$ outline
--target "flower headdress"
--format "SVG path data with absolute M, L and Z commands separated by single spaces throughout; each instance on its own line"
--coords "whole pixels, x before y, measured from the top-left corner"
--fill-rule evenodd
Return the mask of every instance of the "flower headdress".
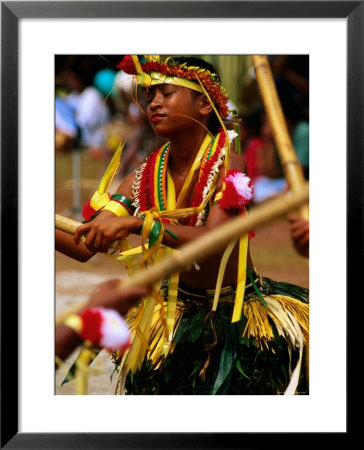
M 126 55 L 123 59 L 116 67 L 131 75 L 136 75 L 137 85 L 147 88 L 154 85 L 165 84 L 172 84 L 182 86 L 203 93 L 207 92 L 222 118 L 228 117 L 229 111 L 227 104 L 228 102 L 228 96 L 226 91 L 222 85 L 218 75 L 211 72 L 207 69 L 196 66 L 189 66 L 186 62 L 180 63 L 171 57 L 167 57 L 163 62 L 160 56 L 156 55 L 146 55 L 142 56 L 130 55 Z

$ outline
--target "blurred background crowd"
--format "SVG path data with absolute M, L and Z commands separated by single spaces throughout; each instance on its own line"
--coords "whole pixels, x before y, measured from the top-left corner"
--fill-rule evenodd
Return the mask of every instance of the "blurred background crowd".
M 144 97 L 133 90 L 133 78 L 116 68 L 123 55 L 56 55 L 55 60 L 55 119 L 56 135 L 55 144 L 56 152 L 80 151 L 83 155 L 83 166 L 98 160 L 104 168 L 121 140 L 126 140 L 126 145 L 123 152 L 121 168 L 118 174 L 118 181 L 142 163 L 152 150 L 164 142 L 154 135 L 143 111 L 146 107 Z M 247 166 L 247 172 L 254 183 L 254 203 L 259 203 L 283 192 L 287 189 L 282 169 L 274 142 L 271 128 L 263 107 L 250 57 L 245 55 L 197 55 L 213 64 L 230 96 L 230 107 L 238 112 L 240 124 L 242 152 Z M 270 55 L 269 59 L 288 128 L 299 161 L 303 167 L 305 178 L 309 178 L 309 55 Z M 80 183 L 80 189 L 89 185 Z

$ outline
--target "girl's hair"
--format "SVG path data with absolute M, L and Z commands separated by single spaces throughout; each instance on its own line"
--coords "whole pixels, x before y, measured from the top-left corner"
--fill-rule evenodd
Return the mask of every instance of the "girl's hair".
M 204 69 L 208 70 L 212 73 L 216 74 L 220 83 L 220 77 L 217 73 L 213 65 L 202 59 L 197 57 L 193 57 L 175 56 L 177 57 L 172 57 L 174 61 L 180 64 L 186 63 L 189 66 L 197 66 Z M 214 111 L 212 112 L 209 119 L 208 128 L 212 133 L 216 133 L 219 128 L 221 128 L 221 124 Z M 193 97 L 196 98 L 200 95 L 204 95 L 204 94 L 191 90 Z
M 189 66 L 197 66 L 204 69 L 208 70 L 212 73 L 218 75 L 218 79 L 219 83 L 221 81 L 219 76 L 216 71 L 213 65 L 202 59 L 197 57 L 190 57 L 177 56 L 171 58 L 176 62 L 180 64 L 186 63 Z

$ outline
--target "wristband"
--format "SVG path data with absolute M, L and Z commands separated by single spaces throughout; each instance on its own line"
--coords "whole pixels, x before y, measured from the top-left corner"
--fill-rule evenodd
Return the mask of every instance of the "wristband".
M 131 201 L 126 197 L 120 194 L 115 194 L 111 196 L 111 200 L 103 207 L 103 210 L 107 210 L 112 212 L 116 215 L 120 217 L 120 216 L 133 215 L 135 211 L 135 207 L 133 206 Z
M 95 193 L 88 201 L 84 206 L 82 212 L 82 214 L 86 222 L 87 221 L 92 220 L 103 208 L 110 200 L 110 197 L 108 193 L 100 194 L 96 191 Z
M 121 194 L 113 194 L 111 197 L 112 200 L 116 201 L 121 204 L 128 210 L 131 215 L 133 215 L 136 209 L 134 205 L 133 207 L 132 201 L 127 197 Z

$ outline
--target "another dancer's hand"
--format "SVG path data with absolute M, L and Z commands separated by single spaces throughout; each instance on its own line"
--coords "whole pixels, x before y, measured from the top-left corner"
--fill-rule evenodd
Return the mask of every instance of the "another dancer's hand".
M 119 287 L 120 279 L 111 279 L 101 284 L 96 289 L 91 296 L 85 308 L 85 309 L 99 307 L 108 308 L 116 310 L 122 315 L 125 315 L 131 307 L 137 303 L 140 299 L 148 294 L 148 288 L 145 286 L 140 286 L 125 288 Z
M 74 237 L 75 243 L 78 244 L 82 235 L 87 235 L 84 244 L 91 252 L 107 252 L 112 242 L 118 240 L 125 238 L 130 234 L 136 233 L 143 221 L 142 219 L 132 216 L 115 217 L 115 216 L 110 218 L 106 218 L 102 220 L 89 222 L 77 228 Z
M 295 248 L 299 254 L 305 257 L 309 257 L 309 222 L 301 217 L 297 215 L 292 214 L 288 216 L 290 224 L 291 237 Z
M 147 286 L 138 286 L 120 289 L 118 279 L 112 279 L 103 283 L 96 289 L 83 309 L 78 313 L 81 313 L 87 309 L 100 307 L 108 309 L 113 309 L 117 311 L 122 315 L 125 315 L 131 307 L 137 304 L 140 299 L 148 294 L 149 290 Z M 65 325 L 60 325 L 56 327 L 55 350 L 57 357 L 64 361 L 75 348 L 82 343 L 82 340 L 76 332 L 71 328 Z

